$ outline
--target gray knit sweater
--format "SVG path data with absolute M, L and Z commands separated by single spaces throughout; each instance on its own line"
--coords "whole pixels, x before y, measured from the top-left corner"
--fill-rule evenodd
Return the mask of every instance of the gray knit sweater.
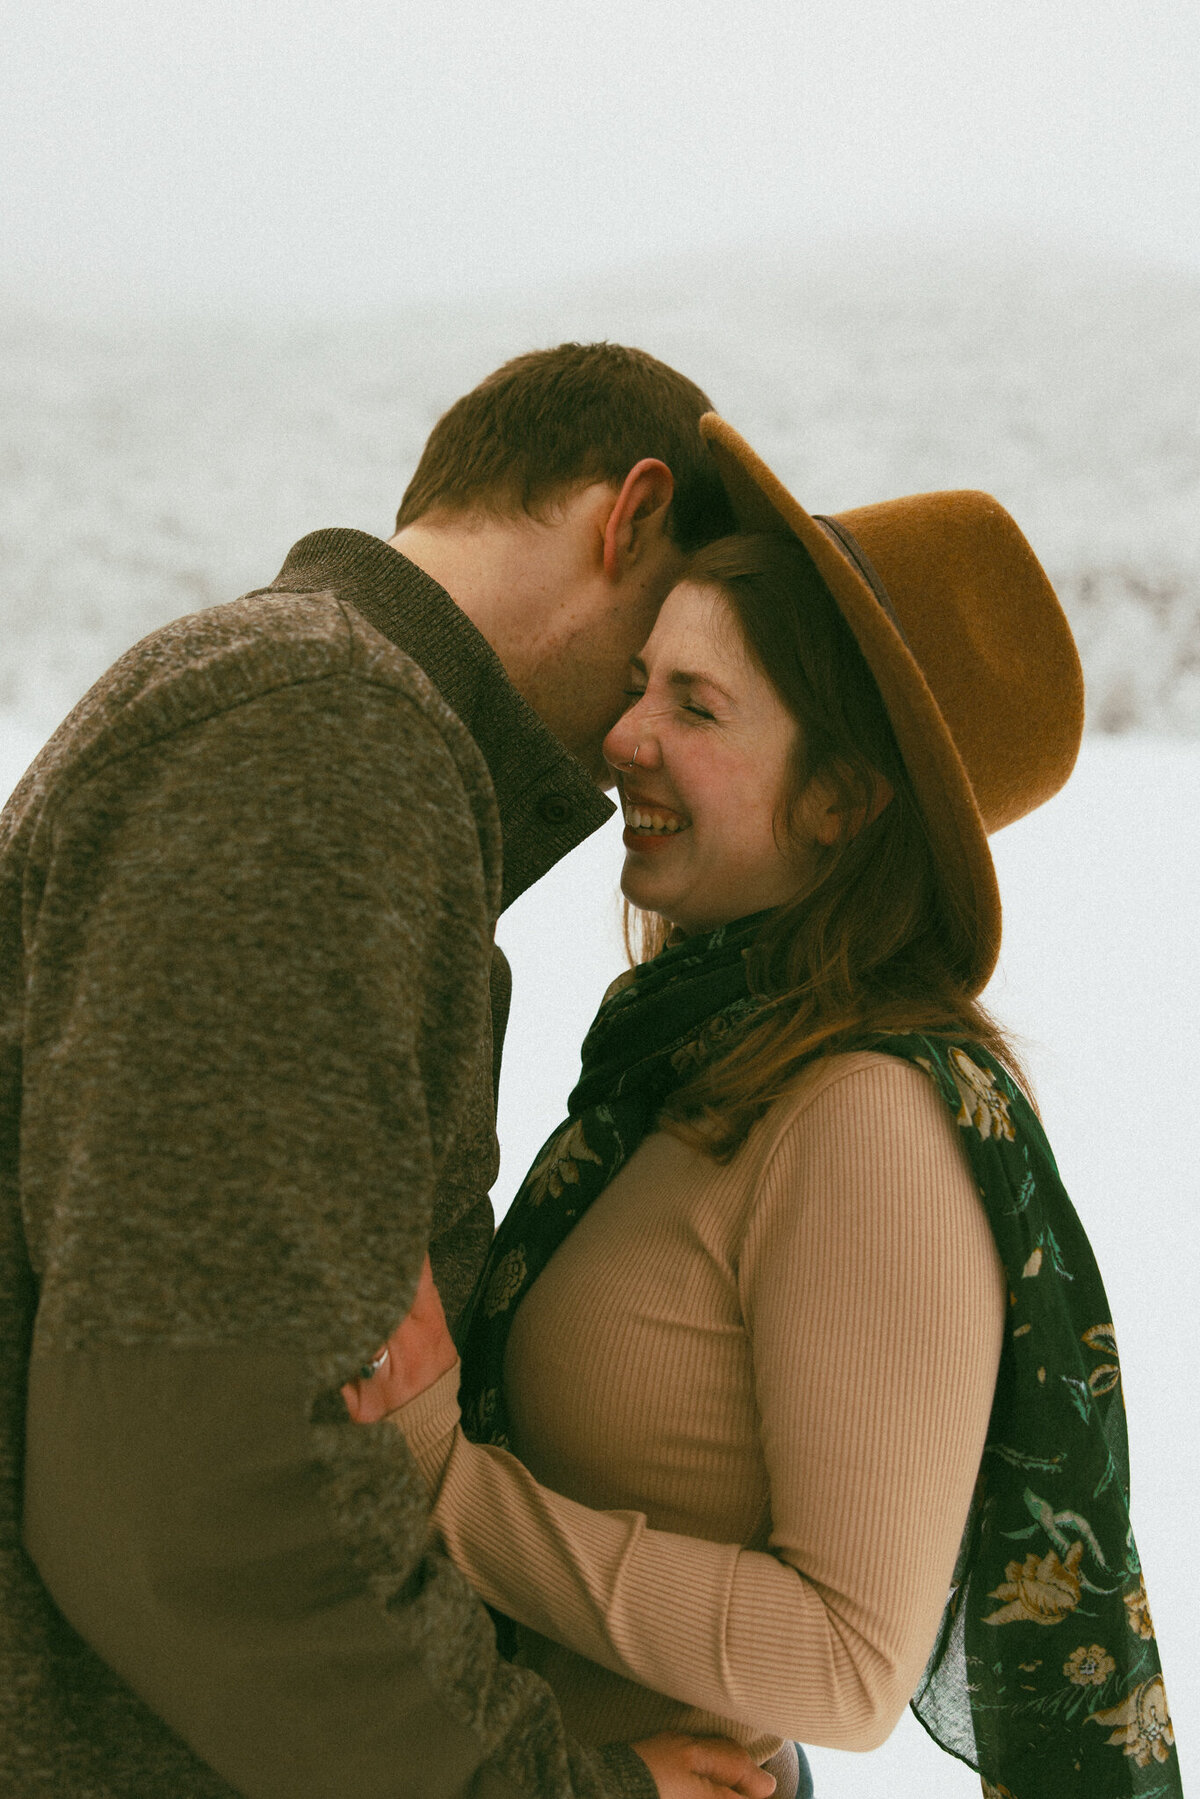
M 377 538 L 331 530 L 303 539 L 270 589 L 177 621 L 122 656 L 57 730 L 0 816 L 0 1793 L 22 1799 L 655 1799 L 649 1772 L 625 1745 L 589 1752 L 566 1738 L 549 1688 L 497 1657 L 490 1619 L 463 1577 L 431 1547 L 426 1490 L 399 1432 L 350 1424 L 338 1391 L 410 1304 L 427 1244 L 452 1325 L 471 1289 L 492 1233 L 495 1064 L 508 990 L 492 946 L 498 911 L 608 816 L 610 805 L 520 699 L 482 638 L 438 586 Z

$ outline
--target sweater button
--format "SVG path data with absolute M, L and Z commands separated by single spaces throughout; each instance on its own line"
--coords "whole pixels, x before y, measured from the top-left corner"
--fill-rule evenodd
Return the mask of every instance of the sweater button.
M 543 797 L 538 803 L 538 811 L 542 819 L 549 824 L 560 824 L 566 821 L 572 811 L 569 800 L 563 796 L 552 794 Z

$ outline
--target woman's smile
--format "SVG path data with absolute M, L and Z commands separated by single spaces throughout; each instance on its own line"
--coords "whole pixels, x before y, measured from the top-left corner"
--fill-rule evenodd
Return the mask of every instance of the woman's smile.
M 626 849 L 638 853 L 654 852 L 668 845 L 681 833 L 690 829 L 690 821 L 677 810 L 657 802 L 648 796 L 624 786 L 621 795 L 626 827 L 623 838 Z

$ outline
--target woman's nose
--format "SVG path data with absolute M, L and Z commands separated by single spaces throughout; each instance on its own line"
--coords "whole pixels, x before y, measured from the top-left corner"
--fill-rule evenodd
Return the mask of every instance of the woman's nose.
M 602 745 L 603 759 L 614 769 L 627 772 L 634 766 L 645 768 L 662 760 L 655 705 L 643 692 L 612 727 Z
M 638 743 L 636 731 L 637 720 L 635 716 L 637 709 L 636 705 L 622 715 L 606 736 L 602 746 L 602 754 L 606 762 L 615 769 L 625 768 L 631 763 Z

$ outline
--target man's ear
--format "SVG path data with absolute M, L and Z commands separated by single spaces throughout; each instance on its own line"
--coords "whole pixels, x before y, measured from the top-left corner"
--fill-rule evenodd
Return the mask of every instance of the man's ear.
M 643 458 L 629 471 L 604 525 L 603 540 L 603 570 L 611 581 L 619 579 L 631 563 L 636 561 L 645 546 L 663 533 L 674 490 L 673 476 L 668 466 L 659 459 Z

